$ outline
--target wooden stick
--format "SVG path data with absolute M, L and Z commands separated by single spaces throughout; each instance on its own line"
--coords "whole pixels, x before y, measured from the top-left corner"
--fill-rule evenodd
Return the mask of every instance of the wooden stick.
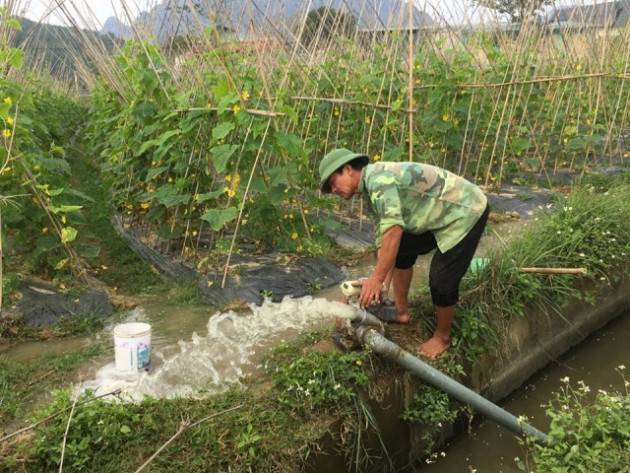
M 59 473 L 62 473 L 63 469 L 63 464 L 65 455 L 65 451 L 67 442 L 67 438 L 71 422 L 78 399 L 80 395 L 80 391 L 78 391 L 74 399 L 69 416 L 63 438 L 62 447 L 59 466 Z
M 183 421 L 180 426 L 176 433 L 171 437 L 144 463 L 134 472 L 139 473 L 155 459 L 159 454 L 162 451 L 171 443 L 182 433 L 186 430 L 192 428 L 208 420 L 218 416 L 240 408 L 243 406 L 241 404 L 217 413 L 205 417 L 198 421 L 192 424 L 189 424 L 188 421 Z
M 74 408 L 74 403 L 73 406 L 64 409 L 56 412 L 38 422 L 32 424 L 6 435 L 0 439 L 0 443 L 19 434 L 32 429 L 65 412 Z M 117 395 L 121 393 L 121 388 L 95 397 L 94 397 L 78 403 L 75 405 L 78 406 L 93 401 L 97 399 L 111 395 Z
M 528 267 L 519 268 L 521 272 L 530 273 L 555 274 L 576 274 L 587 275 L 587 268 L 546 268 Z

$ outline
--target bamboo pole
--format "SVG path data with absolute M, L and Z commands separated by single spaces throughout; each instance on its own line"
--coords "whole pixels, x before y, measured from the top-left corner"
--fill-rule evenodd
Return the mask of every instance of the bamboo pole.
M 587 275 L 587 268 L 566 268 L 532 267 L 522 267 L 519 271 L 526 273 L 552 274 L 568 274 Z

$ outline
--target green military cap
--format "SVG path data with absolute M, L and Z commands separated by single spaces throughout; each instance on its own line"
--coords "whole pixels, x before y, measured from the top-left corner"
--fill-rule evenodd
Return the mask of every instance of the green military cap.
M 330 193 L 331 189 L 328 180 L 337 170 L 356 158 L 363 158 L 365 164 L 369 163 L 369 158 L 366 154 L 354 153 L 348 149 L 340 148 L 331 151 L 323 158 L 319 166 L 320 182 L 320 188 L 322 193 Z

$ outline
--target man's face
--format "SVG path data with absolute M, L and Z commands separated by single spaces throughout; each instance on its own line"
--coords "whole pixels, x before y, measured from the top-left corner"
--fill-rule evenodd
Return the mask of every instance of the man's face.
M 332 193 L 337 195 L 347 200 L 351 198 L 356 192 L 358 182 L 356 176 L 360 174 L 349 165 L 345 165 L 341 170 L 341 172 L 334 173 L 328 180 Z

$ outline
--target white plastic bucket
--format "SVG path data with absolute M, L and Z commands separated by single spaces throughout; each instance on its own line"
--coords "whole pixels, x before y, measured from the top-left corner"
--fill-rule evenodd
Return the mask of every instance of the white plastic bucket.
M 116 325 L 114 329 L 115 359 L 115 364 L 117 370 L 124 371 L 135 371 L 142 370 L 148 367 L 150 363 L 151 327 L 148 323 L 133 322 Z

